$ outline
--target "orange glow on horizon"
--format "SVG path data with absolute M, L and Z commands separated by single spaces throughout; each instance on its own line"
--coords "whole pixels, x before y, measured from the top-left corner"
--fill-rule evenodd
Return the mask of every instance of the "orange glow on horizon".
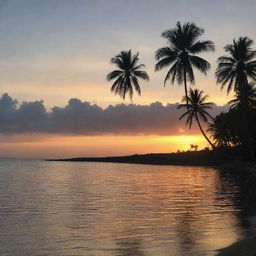
M 36 135 L 28 136 L 20 136 L 10 138 L 4 142 L 2 142 L 2 146 L 0 150 L 0 156 L 29 157 L 40 157 L 44 158 L 53 157 L 68 157 L 103 156 L 110 156 L 151 153 L 167 153 L 181 151 L 186 151 L 190 149 L 190 144 L 195 144 L 199 146 L 199 150 L 204 148 L 207 144 L 201 135 L 188 135 L 166 136 L 115 136 L 111 135 L 107 136 L 106 135 L 98 136 L 76 136 Z

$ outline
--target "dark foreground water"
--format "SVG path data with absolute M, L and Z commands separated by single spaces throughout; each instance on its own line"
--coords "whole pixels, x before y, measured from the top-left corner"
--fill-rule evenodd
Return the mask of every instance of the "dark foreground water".
M 0 256 L 66 256 L 70 255 L 97 256 L 188 256 L 214 255 L 217 249 L 227 246 L 242 237 L 245 232 L 242 216 L 243 210 L 239 204 L 239 189 L 234 181 L 227 175 L 222 176 L 217 169 L 205 167 L 159 166 L 103 163 L 85 163 L 47 162 L 39 160 L 6 160 L 2 159 L 0 165 Z

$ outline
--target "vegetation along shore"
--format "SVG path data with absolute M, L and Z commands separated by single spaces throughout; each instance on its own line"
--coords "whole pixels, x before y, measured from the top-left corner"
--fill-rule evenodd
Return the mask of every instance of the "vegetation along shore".
M 243 165 L 248 162 L 249 159 L 245 153 L 237 148 L 227 149 L 226 147 L 221 149 L 209 150 L 193 151 L 174 153 L 162 153 L 142 154 L 138 154 L 126 156 L 99 157 L 83 157 L 60 159 L 47 159 L 50 161 L 59 161 L 82 162 L 104 162 L 123 163 L 140 164 L 163 165 L 183 165 L 206 166 L 218 166 L 228 164 L 237 164 L 241 163 Z

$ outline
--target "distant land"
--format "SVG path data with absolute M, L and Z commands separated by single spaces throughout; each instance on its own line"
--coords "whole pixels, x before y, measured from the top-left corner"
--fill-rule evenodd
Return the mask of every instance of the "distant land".
M 99 157 L 84 157 L 61 159 L 46 159 L 52 161 L 59 161 L 82 162 L 102 162 L 125 163 L 140 164 L 163 165 L 186 165 L 209 166 L 213 166 L 227 164 L 234 162 L 241 161 L 245 161 L 246 159 L 241 153 L 241 151 L 228 149 L 220 150 L 210 150 L 192 151 L 176 153 L 162 153 L 142 154 L 138 154 L 126 156 Z

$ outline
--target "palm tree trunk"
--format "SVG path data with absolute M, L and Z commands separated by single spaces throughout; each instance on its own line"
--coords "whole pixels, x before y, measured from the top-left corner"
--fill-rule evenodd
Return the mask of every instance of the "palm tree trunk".
M 213 148 L 215 148 L 214 144 L 212 143 L 206 135 L 201 126 L 198 116 L 196 114 L 196 120 L 200 130 L 203 135 L 207 141 L 211 146 Z
M 185 94 L 186 100 L 186 104 L 188 107 L 188 101 L 187 88 L 186 73 L 186 66 L 184 66 L 184 75 L 183 73 L 184 78 L 183 76 L 184 82 Z

